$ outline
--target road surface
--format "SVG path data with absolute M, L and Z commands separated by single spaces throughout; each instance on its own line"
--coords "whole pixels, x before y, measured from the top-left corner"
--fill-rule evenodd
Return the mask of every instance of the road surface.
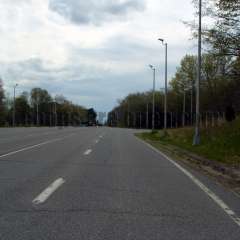
M 218 204 L 217 200 L 212 198 L 188 176 L 169 160 L 136 138 L 133 130 L 104 128 L 69 128 L 60 129 L 56 128 L 32 128 L 0 129 L 0 240 L 7 240 L 55 240 L 117 240 L 166 239 L 187 240 L 240 239 L 240 224 L 230 216 L 232 211 L 235 217 L 240 215 L 240 198 L 193 170 L 188 171 L 225 203 L 231 208 L 226 211 Z

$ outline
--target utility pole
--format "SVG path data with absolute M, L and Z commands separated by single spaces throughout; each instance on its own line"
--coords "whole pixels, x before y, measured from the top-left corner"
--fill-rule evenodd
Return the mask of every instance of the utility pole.
M 195 133 L 193 141 L 193 145 L 199 145 L 200 143 L 200 103 L 200 87 L 201 77 L 202 59 L 202 55 L 201 57 L 202 51 L 202 11 L 202 0 L 199 0 L 199 21 L 198 40 L 198 74 L 196 84 L 196 118 Z
M 157 39 L 160 41 L 165 45 L 165 90 L 164 107 L 164 129 L 166 133 L 167 127 L 167 102 L 168 86 L 168 44 L 166 43 L 164 43 L 164 39 Z
M 155 83 L 156 73 L 156 69 L 151 65 L 149 65 L 150 67 L 153 71 L 153 94 L 152 98 L 153 96 L 152 105 L 152 130 L 156 129 L 155 128 Z
M 15 126 L 15 95 L 16 89 L 18 85 L 19 84 L 15 84 L 14 87 L 14 92 L 13 105 L 13 114 L 12 119 L 13 117 L 12 124 L 14 128 Z

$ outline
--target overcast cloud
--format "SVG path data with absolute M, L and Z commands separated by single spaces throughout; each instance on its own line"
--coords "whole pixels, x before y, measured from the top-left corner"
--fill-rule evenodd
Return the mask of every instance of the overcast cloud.
M 169 80 L 173 75 L 180 60 L 185 54 L 196 52 L 194 41 L 189 41 L 191 35 L 188 29 L 183 25 L 182 20 L 192 20 L 194 10 L 190 0 L 100 0 L 0 0 L 0 76 L 4 81 L 5 89 L 11 94 L 14 83 L 19 83 L 18 93 L 36 87 L 46 88 L 53 95 L 62 94 L 72 101 L 88 107 L 93 107 L 100 111 L 108 111 L 116 104 L 117 100 L 132 92 L 148 90 L 151 88 L 151 72 L 148 68 L 148 64 L 153 64 L 158 67 L 157 76 L 157 88 L 163 86 L 164 54 L 163 46 L 156 40 L 160 37 L 165 38 L 169 44 Z
M 133 11 L 143 11 L 145 7 L 145 3 L 144 0 L 124 0 L 126 1 L 118 0 L 87 0 L 89 1 L 83 0 L 49 0 L 49 8 L 54 11 L 65 17 L 74 23 L 79 24 L 87 24 L 92 23 L 98 25 L 102 24 L 102 22 L 109 21 L 117 20 L 125 18 L 127 14 Z

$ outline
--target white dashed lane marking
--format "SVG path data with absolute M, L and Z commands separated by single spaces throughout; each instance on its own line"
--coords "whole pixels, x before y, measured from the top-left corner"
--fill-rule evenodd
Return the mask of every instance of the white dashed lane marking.
M 56 180 L 40 194 L 32 201 L 34 205 L 35 204 L 41 204 L 45 202 L 57 189 L 65 183 L 65 180 L 63 178 L 59 178 Z
M 85 151 L 84 154 L 84 155 L 88 155 L 91 154 L 92 150 L 90 149 L 89 149 Z

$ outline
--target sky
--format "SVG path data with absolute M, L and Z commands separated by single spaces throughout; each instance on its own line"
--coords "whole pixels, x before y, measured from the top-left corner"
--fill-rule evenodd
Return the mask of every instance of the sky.
M 149 63 L 157 67 L 157 89 L 161 88 L 164 84 L 164 46 L 156 39 L 164 38 L 169 46 L 169 57 L 168 62 L 169 68 L 168 79 L 171 80 L 182 57 L 187 54 L 195 54 L 197 50 L 197 43 L 191 39 L 191 32 L 182 22 L 193 20 L 194 10 L 191 0 L 60 0 L 0 0 L 0 76 L 3 80 L 5 89 L 11 97 L 14 84 L 18 83 L 17 94 L 35 87 L 45 88 L 53 96 L 61 94 L 74 103 L 87 107 L 93 107 L 98 111 L 109 111 L 116 105 L 118 100 L 122 99 L 130 93 L 150 90 L 152 86 L 152 74 Z

